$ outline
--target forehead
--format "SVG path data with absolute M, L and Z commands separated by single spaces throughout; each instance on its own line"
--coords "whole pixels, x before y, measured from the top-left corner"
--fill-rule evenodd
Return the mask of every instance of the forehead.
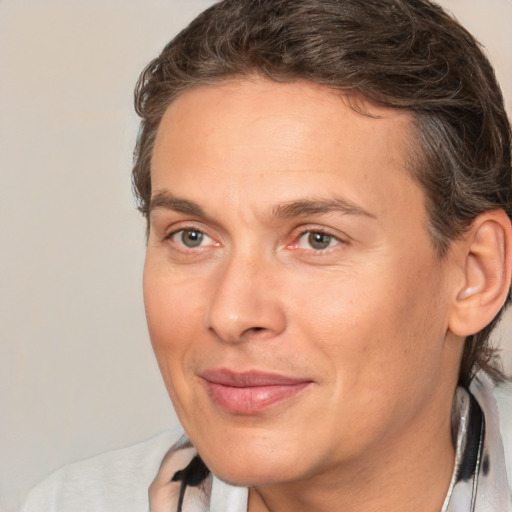
M 197 87 L 183 94 L 166 111 L 158 131 L 152 161 L 152 192 L 170 188 L 173 193 L 200 196 L 206 190 L 212 194 L 219 193 L 229 200 L 249 190 L 259 194 L 260 202 L 294 200 L 287 195 L 321 195 L 334 187 L 351 201 L 358 203 L 365 209 L 370 205 L 376 213 L 405 188 L 415 187 L 408 172 L 408 149 L 413 141 L 412 115 L 408 112 L 385 108 L 356 97 L 349 97 L 327 87 L 307 82 L 281 84 L 263 79 L 240 79 L 218 85 Z M 353 109 L 354 102 L 366 115 Z M 377 201 L 376 193 L 387 188 Z M 200 179 L 202 188 L 195 187 Z
M 328 87 L 305 81 L 289 83 L 279 83 L 261 78 L 255 77 L 251 79 L 238 78 L 221 84 L 195 87 L 179 96 L 168 108 L 159 127 L 159 133 L 166 131 L 169 136 L 178 131 L 192 143 L 198 140 L 199 135 L 209 137 L 201 142 L 214 141 L 216 136 L 220 136 L 226 145 L 253 136 L 256 142 L 263 134 L 257 130 L 264 124 L 270 141 L 277 134 L 281 142 L 294 142 L 298 135 L 306 136 L 321 132 L 325 134 L 331 132 L 333 136 L 326 139 L 326 145 L 333 142 L 337 145 L 342 145 L 347 127 L 353 137 L 364 136 L 382 140 L 392 134 L 397 135 L 394 142 L 399 143 L 402 136 L 412 132 L 412 115 L 409 111 L 387 108 L 355 93 L 343 93 Z M 223 130 L 227 122 L 239 130 Z M 390 153 L 399 147 L 395 144 L 388 149 Z

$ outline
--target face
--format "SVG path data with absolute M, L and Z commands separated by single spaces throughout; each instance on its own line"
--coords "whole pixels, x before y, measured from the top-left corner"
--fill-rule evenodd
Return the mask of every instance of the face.
M 260 485 L 301 481 L 367 461 L 373 463 L 390 448 L 395 454 L 420 436 L 438 435 L 446 420 L 456 379 L 456 365 L 448 352 L 446 340 L 450 296 L 448 260 L 439 260 L 427 233 L 423 194 L 406 172 L 407 146 L 412 140 L 411 118 L 404 112 L 368 106 L 378 118 L 357 114 L 340 94 L 311 83 L 279 84 L 256 78 L 197 88 L 185 93 L 170 106 L 159 127 L 153 155 L 150 231 L 144 274 L 144 296 L 151 339 L 168 392 L 188 436 L 212 471 L 223 479 L 241 485 Z

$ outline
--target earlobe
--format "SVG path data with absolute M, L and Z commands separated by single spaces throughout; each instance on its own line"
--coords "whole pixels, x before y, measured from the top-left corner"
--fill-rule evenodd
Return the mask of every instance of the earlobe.
M 505 302 L 510 285 L 511 273 L 512 228 L 509 219 L 502 210 L 498 210 L 484 213 L 476 217 L 461 244 L 460 249 L 461 266 L 463 271 L 463 279 L 459 282 L 450 317 L 449 328 L 454 334 L 464 337 L 474 334 L 482 329 L 491 322 Z

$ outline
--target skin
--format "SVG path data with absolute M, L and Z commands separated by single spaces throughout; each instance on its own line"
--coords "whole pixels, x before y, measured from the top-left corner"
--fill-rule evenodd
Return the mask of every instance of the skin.
M 441 260 L 429 239 L 423 193 L 407 172 L 407 145 L 414 142 L 410 114 L 373 105 L 367 106 L 377 119 L 356 113 L 339 93 L 311 83 L 279 84 L 257 78 L 195 88 L 183 94 L 166 111 L 158 131 L 152 162 L 153 203 L 144 275 L 144 295 L 151 340 L 168 391 L 184 429 L 213 473 L 229 482 L 250 487 L 249 511 L 440 511 L 451 477 L 454 456 L 450 431 L 450 412 L 464 337 L 451 334 L 449 326 L 461 269 L 454 250 Z M 306 380 L 308 385 L 295 395 L 251 415 L 225 411 L 210 397 L 201 374 L 212 368 L 264 371 Z M 196 247 L 190 241 L 199 232 L 202 238 Z M 314 237 L 328 246 L 319 249 Z

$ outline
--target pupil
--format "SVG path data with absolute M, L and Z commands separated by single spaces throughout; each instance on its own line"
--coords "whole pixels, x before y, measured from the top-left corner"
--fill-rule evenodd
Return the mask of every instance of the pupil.
M 190 247 L 196 247 L 200 245 L 202 241 L 203 237 L 203 233 L 199 231 L 193 230 L 184 230 L 182 236 L 182 240 L 185 246 Z
M 308 241 L 311 246 L 316 249 L 326 249 L 329 245 L 332 237 L 323 233 L 315 232 L 317 233 L 310 233 L 309 238 L 308 236 Z

